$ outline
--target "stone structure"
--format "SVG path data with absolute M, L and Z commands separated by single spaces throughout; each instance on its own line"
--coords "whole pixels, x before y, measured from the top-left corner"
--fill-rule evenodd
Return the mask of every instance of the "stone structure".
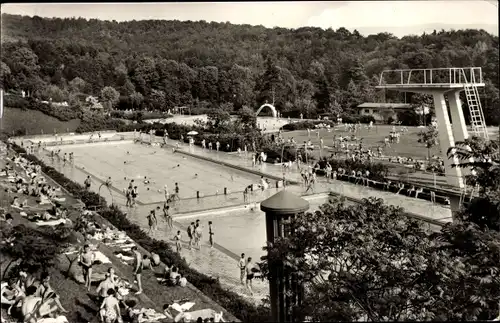
M 293 220 L 295 216 L 299 216 L 309 209 L 309 202 L 285 190 L 282 190 L 261 203 L 260 209 L 266 213 L 266 221 L 267 241 L 273 243 L 277 237 L 285 237 L 292 233 L 293 225 L 286 220 Z M 299 321 L 299 319 L 291 315 L 291 310 L 294 305 L 299 306 L 302 300 L 302 286 L 298 283 L 297 278 L 293 272 L 287 272 L 283 265 L 270 263 L 269 274 L 270 296 L 271 301 L 272 321 L 277 322 L 290 322 Z M 293 289 L 292 297 L 285 294 Z

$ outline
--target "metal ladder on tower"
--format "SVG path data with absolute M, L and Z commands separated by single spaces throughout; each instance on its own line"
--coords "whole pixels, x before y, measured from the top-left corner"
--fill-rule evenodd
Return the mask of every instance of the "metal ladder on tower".
M 482 137 L 485 139 L 488 139 L 488 132 L 486 126 L 484 115 L 481 107 L 481 103 L 479 97 L 478 89 L 476 85 L 474 73 L 471 73 L 471 79 L 469 83 L 463 69 L 462 70 L 462 75 L 464 78 L 464 87 L 467 103 L 469 109 L 471 126 L 472 126 L 472 132 L 475 136 Z

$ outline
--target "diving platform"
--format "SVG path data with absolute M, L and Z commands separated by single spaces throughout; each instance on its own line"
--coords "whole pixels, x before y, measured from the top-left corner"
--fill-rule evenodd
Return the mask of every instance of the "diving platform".
M 455 142 L 463 141 L 469 137 L 469 133 L 462 108 L 462 101 L 460 97 L 460 92 L 464 91 L 469 113 L 472 135 L 488 139 L 488 133 L 477 88 L 485 86 L 481 67 L 468 67 L 456 68 L 409 69 L 386 70 L 381 73 L 377 89 L 391 90 L 427 94 L 433 96 L 435 110 L 437 121 L 438 135 L 444 164 L 447 183 L 451 186 L 461 190 L 465 188 L 462 172 L 467 174 L 471 170 L 452 167 L 460 162 L 456 157 L 448 158 L 447 153 L 449 147 L 455 146 Z
M 421 69 L 412 69 L 384 70 L 381 74 L 379 80 L 379 85 L 375 88 L 380 89 L 395 90 L 403 92 L 409 92 L 430 94 L 434 91 L 444 92 L 465 90 L 463 88 L 472 84 L 477 87 L 485 87 L 483 80 L 482 71 L 481 67 L 467 67 L 465 68 L 443 68 Z

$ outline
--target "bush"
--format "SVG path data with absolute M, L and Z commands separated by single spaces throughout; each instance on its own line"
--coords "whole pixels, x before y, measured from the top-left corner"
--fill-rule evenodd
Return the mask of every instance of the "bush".
M 128 124 L 123 121 L 119 119 L 111 118 L 98 112 L 94 113 L 90 112 L 88 113 L 82 114 L 81 122 L 76 131 L 78 133 L 91 132 L 103 130 L 114 130 L 122 132 L 137 130 L 140 130 L 140 128 L 146 126 L 142 124 Z
M 86 191 L 83 186 L 70 180 L 53 168 L 45 164 L 33 155 L 27 155 L 26 158 L 32 162 L 41 166 L 43 172 L 46 174 L 76 197 L 82 200 L 87 207 L 94 206 L 100 206 L 102 209 L 99 214 L 106 219 L 118 229 L 126 232 L 128 236 L 145 249 L 151 252 L 157 253 L 164 263 L 177 266 L 181 272 L 185 273 L 187 279 L 196 287 L 205 294 L 241 320 L 253 322 L 264 322 L 269 321 L 270 313 L 269 308 L 261 306 L 257 307 L 249 303 L 234 292 L 223 289 L 218 281 L 189 267 L 184 258 L 182 258 L 175 252 L 174 252 L 169 244 L 163 241 L 159 241 L 149 236 L 137 225 L 129 221 L 124 213 L 114 205 L 108 207 L 105 199 L 95 193 Z M 27 153 L 24 149 L 13 143 L 13 149 L 18 153 Z
M 303 121 L 292 123 L 286 124 L 281 128 L 284 130 L 292 131 L 297 130 L 315 129 L 315 125 L 322 124 L 326 124 L 331 126 L 332 128 L 335 124 L 335 122 L 328 120 L 319 120 L 315 121 L 305 120 L 307 121 Z
M 118 111 L 116 110 L 111 112 L 111 117 L 116 118 L 124 119 L 141 122 L 142 120 L 153 119 L 161 119 L 170 118 L 174 116 L 171 114 L 160 112 L 136 111 L 132 112 Z
M 60 106 L 49 104 L 43 103 L 32 98 L 24 98 L 17 96 L 10 95 L 5 97 L 5 106 L 13 108 L 28 109 L 33 110 L 37 110 L 45 114 L 53 117 L 61 121 L 67 121 L 79 118 L 81 113 L 80 109 L 74 109 L 68 106 Z
M 20 97 L 22 96 L 12 95 L 5 95 L 4 98 L 4 104 L 6 107 L 22 109 L 29 109 L 29 103 L 27 99 Z
M 271 163 L 282 162 L 286 162 L 290 161 L 294 162 L 299 155 L 301 156 L 303 161 L 306 161 L 306 157 L 304 149 L 301 145 L 297 150 L 293 147 L 285 146 L 284 150 L 282 145 L 272 142 L 262 145 L 261 149 L 267 156 L 266 162 Z M 315 159 L 311 156 L 307 156 L 308 160 L 312 160 Z M 283 151 L 283 160 L 281 160 L 281 155 Z
M 342 122 L 344 123 L 355 124 L 359 122 L 360 123 L 364 124 L 368 124 L 371 122 L 375 123 L 376 121 L 373 116 L 366 115 L 360 116 L 362 115 L 343 114 L 342 116 L 341 114 Z

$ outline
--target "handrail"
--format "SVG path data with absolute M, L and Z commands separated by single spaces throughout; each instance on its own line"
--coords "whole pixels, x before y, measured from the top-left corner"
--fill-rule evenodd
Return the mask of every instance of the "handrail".
M 453 67 L 449 68 L 437 68 L 415 69 L 405 69 L 385 70 L 381 72 L 379 80 L 379 86 L 388 85 L 438 85 L 455 84 L 459 85 L 464 84 L 483 84 L 482 69 L 481 67 Z

